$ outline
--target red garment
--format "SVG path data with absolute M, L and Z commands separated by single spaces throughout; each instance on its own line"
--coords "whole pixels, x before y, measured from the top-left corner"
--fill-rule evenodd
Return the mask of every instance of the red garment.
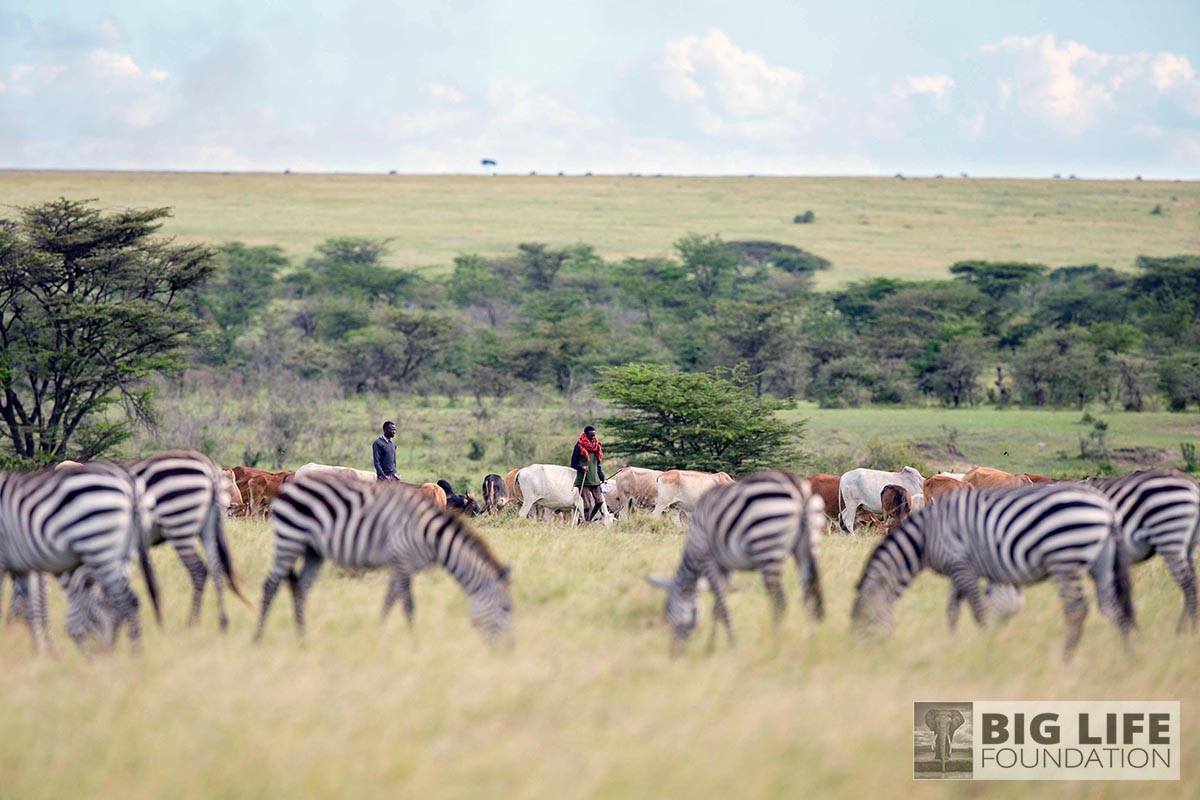
M 597 462 L 602 461 L 602 445 L 598 438 L 595 441 L 589 440 L 586 433 L 581 433 L 578 443 L 579 446 L 584 453 L 592 453 L 596 455 Z

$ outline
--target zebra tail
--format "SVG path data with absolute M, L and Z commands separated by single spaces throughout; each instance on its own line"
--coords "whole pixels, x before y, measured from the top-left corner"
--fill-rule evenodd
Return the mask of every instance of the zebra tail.
M 1132 557 L 1128 546 L 1124 540 L 1119 521 L 1113 521 L 1111 540 L 1116 548 L 1114 562 L 1114 587 L 1115 597 L 1121 614 L 1128 622 L 1130 629 L 1137 629 L 1137 624 L 1132 595 L 1131 566 Z
M 162 617 L 157 582 L 150 558 L 149 532 L 144 525 L 140 511 L 134 513 L 139 561 L 148 593 L 154 610 L 156 622 L 160 629 L 162 626 Z
M 245 597 L 237 584 L 235 573 L 223 523 L 223 511 L 216 499 L 222 496 L 221 492 L 220 477 L 214 484 L 214 502 L 210 505 L 205 526 L 205 545 L 213 570 L 220 570 L 227 579 L 232 592 L 247 608 L 254 609 L 254 605 Z

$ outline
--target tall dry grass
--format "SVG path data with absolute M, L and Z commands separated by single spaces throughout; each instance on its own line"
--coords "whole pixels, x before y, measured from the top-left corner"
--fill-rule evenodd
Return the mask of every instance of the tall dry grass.
M 516 648 L 492 653 L 468 624 L 463 594 L 444 572 L 424 572 L 415 583 L 417 621 L 410 631 L 398 612 L 382 626 L 378 617 L 387 580 L 381 572 L 354 577 L 327 566 L 310 597 L 308 643 L 295 641 L 286 589 L 278 597 L 262 644 L 250 644 L 255 613 L 235 606 L 228 635 L 218 634 L 210 598 L 200 627 L 185 628 L 188 582 L 173 553 L 159 547 L 154 555 L 166 602 L 166 626 L 148 631 L 144 655 L 132 658 L 126 649 L 88 662 L 59 634 L 59 658 L 33 657 L 26 632 L 17 625 L 0 629 L 0 796 L 7 797 L 556 797 L 923 797 L 932 792 L 993 797 L 1192 797 L 1200 795 L 1200 727 L 1190 709 L 1200 674 L 1195 660 L 1200 637 L 1174 635 L 1182 596 L 1158 562 L 1136 567 L 1135 588 L 1142 633 L 1134 656 L 1123 656 L 1116 630 L 1093 612 L 1075 662 L 1062 664 L 1062 611 L 1050 586 L 1034 587 L 1020 616 L 999 632 L 981 632 L 968 623 L 952 637 L 943 618 L 948 583 L 932 574 L 920 577 L 898 606 L 896 634 L 884 642 L 862 643 L 850 635 L 848 616 L 855 581 L 875 539 L 835 536 L 822 541 L 820 559 L 829 617 L 817 625 L 801 611 L 795 572 L 787 580 L 790 609 L 778 640 L 771 635 L 765 594 L 751 575 L 738 576 L 730 605 L 739 647 L 704 653 L 709 611 L 686 657 L 669 660 L 660 596 L 641 576 L 675 568 L 682 537 L 669 523 L 640 521 L 605 531 L 506 519 L 476 524 L 514 571 Z M 1183 699 L 1183 781 L 1176 784 L 995 783 L 936 788 L 911 782 L 913 700 L 1022 699 Z M 257 601 L 273 547 L 265 523 L 233 523 L 230 536 L 243 581 Z M 55 593 L 55 624 L 61 631 L 62 597 Z

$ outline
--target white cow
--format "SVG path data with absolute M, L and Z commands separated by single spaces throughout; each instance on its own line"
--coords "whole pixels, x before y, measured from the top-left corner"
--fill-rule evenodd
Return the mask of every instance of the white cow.
M 883 515 L 881 496 L 884 486 L 891 484 L 898 485 L 908 490 L 911 500 L 911 509 L 914 511 L 924 507 L 923 478 L 915 468 L 905 466 L 899 473 L 861 468 L 844 473 L 841 478 L 839 490 L 842 509 L 839 515 L 839 522 L 846 531 L 853 532 L 855 517 L 858 509 L 861 505 L 876 515 Z
M 294 478 L 305 474 L 326 475 L 334 476 L 343 479 L 374 483 L 377 481 L 376 473 L 349 467 L 319 464 L 314 462 L 309 462 L 296 470 Z
M 623 516 L 634 509 L 653 509 L 657 500 L 657 479 L 662 475 L 661 471 L 638 467 L 626 466 L 607 478 L 613 489 L 605 498 L 606 506 Z
M 551 511 L 568 510 L 572 512 L 571 522 L 572 526 L 583 518 L 584 508 L 582 496 L 579 490 L 573 486 L 577 471 L 566 466 L 546 464 L 535 464 L 517 470 L 515 485 L 520 491 L 523 502 L 518 516 L 525 519 L 536 507 Z M 603 514 L 604 525 L 611 524 L 612 517 L 605 504 Z
M 663 513 L 669 509 L 675 510 L 674 521 L 679 524 L 681 511 L 690 512 L 694 510 L 699 499 L 707 490 L 715 486 L 733 483 L 733 478 L 724 472 L 712 473 L 688 470 L 667 470 L 657 478 L 657 499 L 652 513 L 656 515 Z

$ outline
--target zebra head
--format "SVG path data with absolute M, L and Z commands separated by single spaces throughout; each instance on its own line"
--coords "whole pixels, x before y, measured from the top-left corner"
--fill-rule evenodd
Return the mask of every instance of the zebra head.
M 472 622 L 483 634 L 490 644 L 511 644 L 512 612 L 512 604 L 509 587 L 510 566 L 505 565 L 499 571 L 494 579 L 486 581 L 484 585 L 471 593 L 469 615 Z
M 677 656 L 682 650 L 683 646 L 690 637 L 697 625 L 699 616 L 695 589 L 685 590 L 675 580 L 669 580 L 656 576 L 647 576 L 646 580 L 653 586 L 665 590 L 667 594 L 664 604 L 664 615 L 671 628 L 671 653 Z

